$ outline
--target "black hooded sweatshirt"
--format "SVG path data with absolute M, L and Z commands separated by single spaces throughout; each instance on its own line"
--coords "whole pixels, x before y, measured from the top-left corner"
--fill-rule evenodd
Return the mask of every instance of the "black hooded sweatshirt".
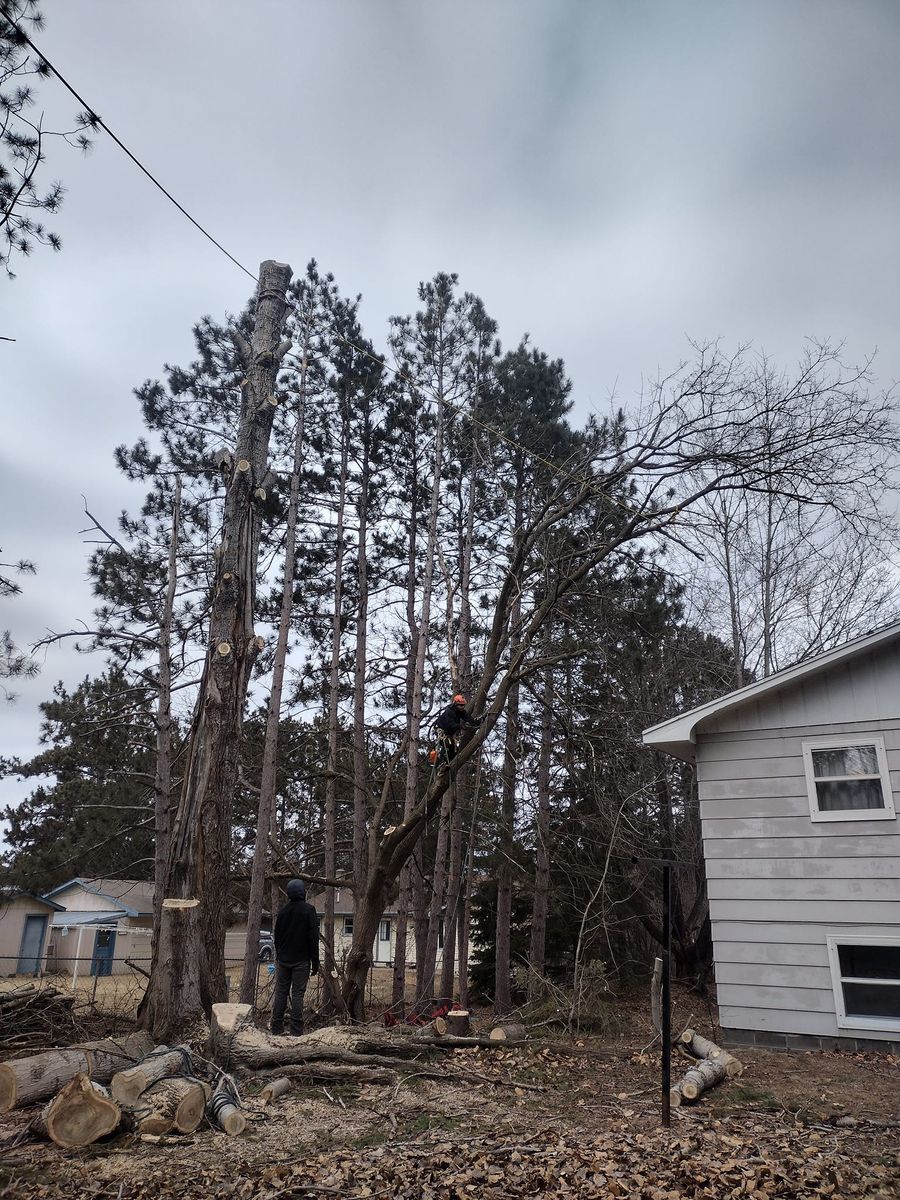
M 313 973 L 319 970 L 319 931 L 318 916 L 313 905 L 305 901 L 305 893 L 290 899 L 277 915 L 274 933 L 274 944 L 277 961 L 291 965 L 309 960 Z

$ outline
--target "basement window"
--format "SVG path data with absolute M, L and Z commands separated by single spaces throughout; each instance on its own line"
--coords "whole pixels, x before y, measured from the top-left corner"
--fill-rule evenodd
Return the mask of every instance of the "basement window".
M 828 935 L 828 948 L 836 1006 L 838 1027 L 894 1031 L 900 1030 L 900 938 L 853 935 L 852 940 L 845 934 Z
M 854 737 L 803 742 L 802 748 L 811 818 L 814 822 L 893 819 L 895 815 L 889 774 L 883 737 Z

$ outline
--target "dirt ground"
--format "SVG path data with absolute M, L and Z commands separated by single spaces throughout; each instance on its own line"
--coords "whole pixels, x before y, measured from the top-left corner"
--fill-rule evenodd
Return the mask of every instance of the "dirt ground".
M 659 1048 L 650 1048 L 642 1004 L 619 1004 L 612 1031 L 604 1036 L 540 1038 L 497 1052 L 479 1049 L 439 1051 L 399 1065 L 400 1082 L 393 1086 L 318 1085 L 295 1080 L 292 1093 L 267 1109 L 255 1098 L 265 1081 L 261 1075 L 241 1082 L 249 1119 L 246 1133 L 234 1140 L 208 1128 L 155 1145 L 125 1135 L 77 1153 L 30 1142 L 5 1150 L 0 1168 L 0 1196 L 25 1200 L 60 1197 L 144 1200 L 183 1197 L 270 1200 L 292 1197 L 406 1197 L 424 1200 L 474 1200 L 526 1196 L 687 1200 L 694 1197 L 819 1198 L 900 1198 L 900 1060 L 889 1055 L 746 1050 L 744 1077 L 707 1094 L 696 1107 L 673 1109 L 671 1131 L 659 1128 Z M 22 1128 L 31 1114 L 14 1113 L 0 1119 L 0 1138 Z M 447 1078 L 423 1079 L 416 1072 L 436 1066 Z M 693 1017 L 695 1026 L 714 1033 L 704 1014 Z M 675 1022 L 685 1015 L 691 999 L 680 999 Z

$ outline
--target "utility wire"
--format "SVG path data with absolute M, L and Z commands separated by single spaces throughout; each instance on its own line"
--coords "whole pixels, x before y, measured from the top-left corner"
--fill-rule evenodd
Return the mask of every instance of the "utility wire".
M 5 5 L 0 5 L 3 18 L 15 29 L 23 40 L 40 58 L 50 71 L 72 95 L 89 115 L 93 124 L 104 131 L 151 182 L 195 227 L 198 231 L 242 271 L 256 282 L 257 276 L 238 260 L 198 222 L 140 161 L 131 151 L 38 48 L 14 19 Z
M 139 160 L 38 48 L 12 16 L 0 0 L 0 12 L 8 23 L 15 28 L 22 39 L 41 59 L 47 67 L 86 111 L 94 124 L 105 132 L 150 181 L 191 223 L 197 230 L 255 283 L 258 276 L 248 269 L 199 223 Z M 374 362 L 391 371 L 420 395 L 424 395 L 434 404 L 442 403 L 452 411 L 465 416 L 475 425 L 511 448 L 522 452 L 532 460 L 540 463 L 561 478 L 573 478 L 561 466 L 480 419 L 477 415 L 445 399 L 441 401 L 437 394 L 429 395 L 429 389 L 422 387 L 400 368 L 389 363 L 386 358 L 332 330 L 328 331 L 332 337 L 370 358 Z M 615 498 L 605 488 L 590 488 L 591 492 L 603 496 L 615 507 L 631 512 L 631 508 Z M 299 312 L 298 306 L 293 304 L 294 311 Z

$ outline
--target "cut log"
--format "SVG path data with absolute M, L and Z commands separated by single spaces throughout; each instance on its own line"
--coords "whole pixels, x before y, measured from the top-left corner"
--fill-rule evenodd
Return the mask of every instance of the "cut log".
M 491 1041 L 505 1042 L 510 1041 L 516 1042 L 525 1040 L 527 1033 L 525 1026 L 518 1023 L 508 1023 L 495 1026 L 491 1031 L 489 1037 Z
M 742 1062 L 723 1048 L 689 1028 L 680 1035 L 679 1042 L 694 1059 L 708 1059 L 722 1063 L 729 1078 L 736 1078 L 741 1076 L 745 1070 Z
M 201 1083 L 183 1078 L 159 1079 L 140 1095 L 134 1108 L 134 1128 L 140 1134 L 162 1135 L 174 1131 L 185 1134 L 194 1132 L 202 1120 L 206 1105 L 206 1093 Z
M 446 1017 L 447 1032 L 452 1036 L 462 1037 L 468 1035 L 470 1031 L 470 1014 L 468 1010 L 451 1010 Z
M 121 1106 L 132 1106 L 143 1092 L 158 1080 L 168 1076 L 176 1076 L 193 1072 L 193 1066 L 188 1049 L 185 1045 L 171 1048 L 163 1046 L 156 1048 L 136 1065 L 116 1073 L 111 1080 L 111 1095 Z
M 144 1030 L 119 1039 L 111 1038 L 70 1047 L 52 1049 L 32 1056 L 0 1064 L 0 1113 L 53 1096 L 66 1082 L 83 1073 L 102 1084 L 109 1083 L 115 1073 L 145 1056 L 153 1047 L 152 1039 Z
M 207 1110 L 211 1123 L 220 1128 L 229 1136 L 239 1136 L 244 1130 L 246 1126 L 246 1119 L 242 1111 L 235 1102 L 236 1091 L 232 1080 L 226 1076 L 221 1079 L 207 1105 Z
M 110 1134 L 119 1126 L 122 1116 L 120 1106 L 110 1099 L 106 1089 L 90 1080 L 84 1073 L 73 1077 L 30 1124 L 29 1130 L 37 1136 L 48 1138 L 63 1149 L 83 1148 Z
M 683 1103 L 695 1102 L 701 1094 L 721 1082 L 727 1077 L 724 1064 L 714 1059 L 703 1059 L 690 1068 L 679 1083 L 670 1091 L 670 1103 L 676 1107 Z
M 441 1037 L 447 1034 L 449 1026 L 447 1020 L 442 1017 L 435 1017 L 429 1026 L 423 1026 L 421 1032 L 423 1036 L 427 1036 L 432 1035 Z
M 290 1079 L 285 1077 L 280 1077 L 272 1081 L 264 1087 L 260 1093 L 259 1097 L 266 1106 L 280 1097 L 288 1093 L 291 1089 Z

